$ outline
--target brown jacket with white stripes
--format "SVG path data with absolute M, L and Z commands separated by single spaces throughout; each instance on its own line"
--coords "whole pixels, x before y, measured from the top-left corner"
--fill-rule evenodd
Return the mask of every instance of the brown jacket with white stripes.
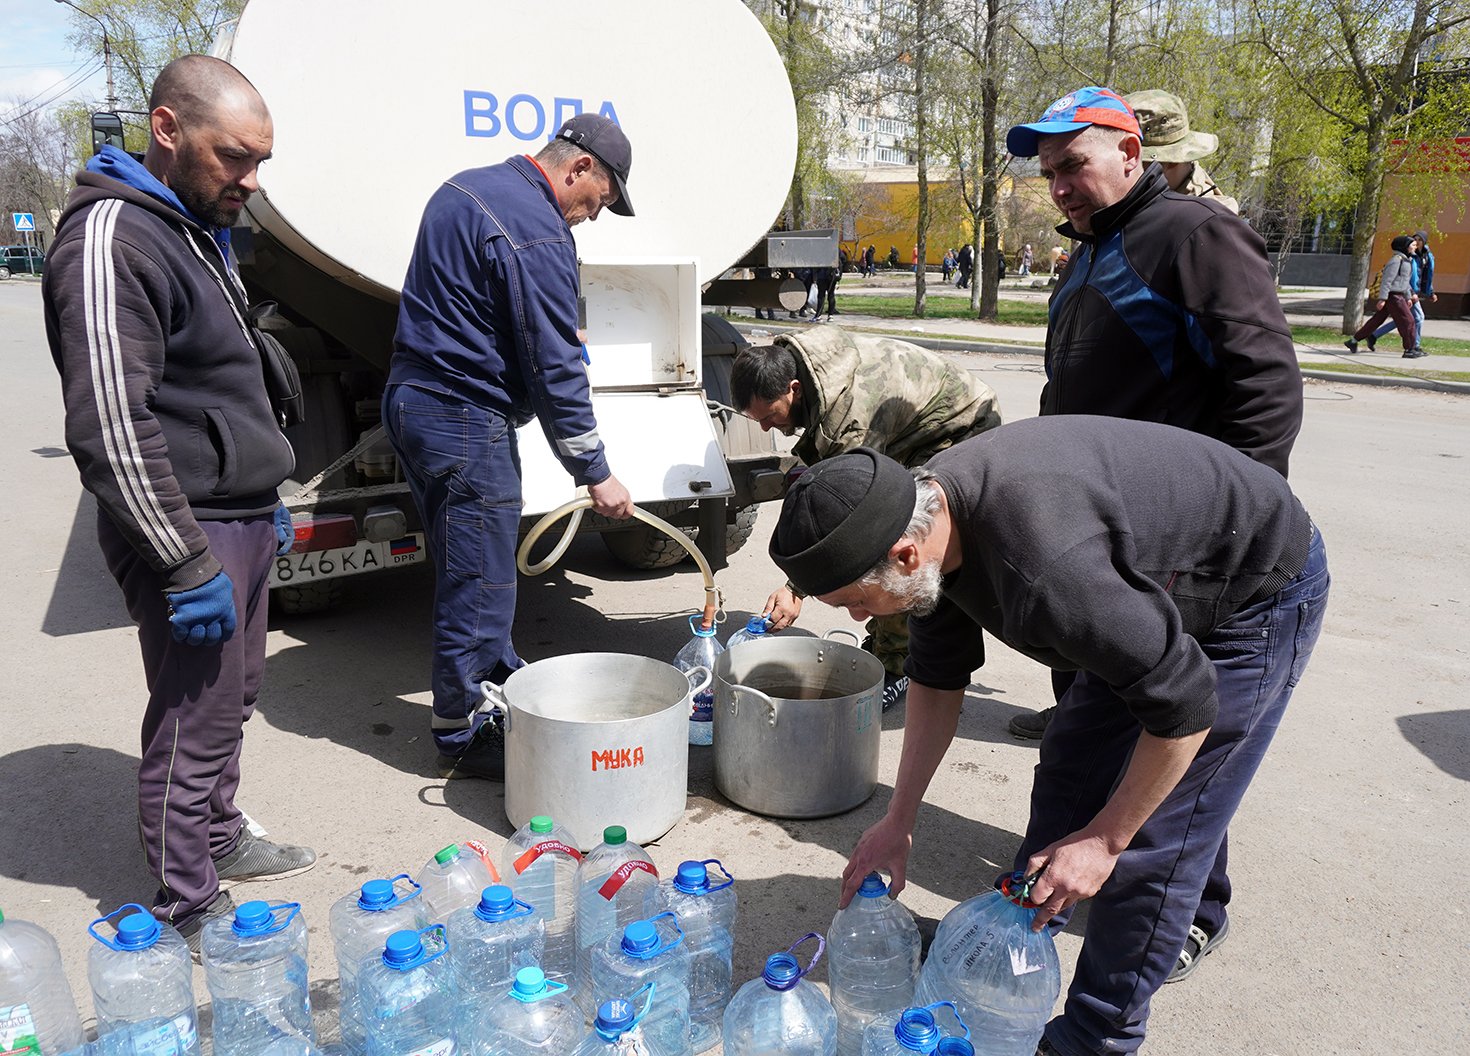
M 175 209 L 106 175 L 80 172 L 48 257 L 43 289 L 48 342 L 62 378 L 67 444 L 80 469 L 83 484 L 134 547 L 176 592 L 203 584 L 221 570 L 197 521 L 232 519 L 272 512 L 278 504 L 277 487 L 294 468 L 294 456 L 275 419 L 265 387 L 260 356 L 225 285 L 234 282 L 218 246 L 206 231 Z

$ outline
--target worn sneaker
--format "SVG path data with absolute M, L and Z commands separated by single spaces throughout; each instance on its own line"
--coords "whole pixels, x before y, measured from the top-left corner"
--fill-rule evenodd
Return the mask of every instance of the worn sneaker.
M 1023 739 L 1032 740 L 1038 740 L 1042 738 L 1056 709 L 1055 705 L 1036 713 L 1026 713 L 1013 717 L 1008 726 L 1009 732 L 1013 735 Z
M 438 761 L 438 773 L 443 779 L 478 778 L 503 782 L 505 774 L 505 744 L 504 733 L 498 724 L 485 720 L 478 727 L 465 751 L 457 755 L 440 755 Z
M 1356 354 L 1358 351 L 1358 341 L 1352 338 L 1349 338 L 1343 342 L 1349 354 Z
M 247 827 L 242 834 L 235 848 L 215 863 L 218 879 L 222 889 L 247 881 L 280 879 L 300 874 L 312 868 L 316 860 L 316 852 L 304 847 L 281 845 L 254 836 Z
M 1412 359 L 1422 358 L 1428 354 L 1420 347 L 1414 347 L 1404 352 L 1402 358 Z
M 211 903 L 201 912 L 182 924 L 175 926 L 185 940 L 194 963 L 201 963 L 201 945 L 203 928 L 208 922 L 218 918 L 233 915 L 236 906 L 229 891 L 221 891 Z
M 886 713 L 898 705 L 905 702 L 910 679 L 907 675 L 895 675 L 885 671 L 882 699 L 882 711 Z
M 1189 976 L 1199 965 L 1201 961 L 1227 938 L 1229 929 L 1229 922 L 1227 918 L 1217 932 L 1211 936 L 1196 924 L 1191 925 L 1184 946 L 1179 955 L 1175 966 L 1165 981 L 1166 984 L 1181 981 Z

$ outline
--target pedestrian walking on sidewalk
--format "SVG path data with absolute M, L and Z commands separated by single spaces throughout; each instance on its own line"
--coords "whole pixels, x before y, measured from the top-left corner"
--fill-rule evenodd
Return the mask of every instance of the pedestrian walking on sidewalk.
M 1391 318 L 1397 327 L 1403 346 L 1403 358 L 1420 358 L 1425 354 L 1415 344 L 1415 328 L 1412 309 L 1413 236 L 1401 235 L 1394 238 L 1391 243 L 1392 254 L 1381 272 L 1379 293 L 1375 313 L 1358 328 L 1344 343 L 1350 353 L 1357 353 L 1359 342 L 1368 339 L 1385 319 Z

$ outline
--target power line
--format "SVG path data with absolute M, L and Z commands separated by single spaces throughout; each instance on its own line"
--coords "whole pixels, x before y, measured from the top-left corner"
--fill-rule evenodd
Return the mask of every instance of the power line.
M 100 60 L 66 79 L 69 83 L 65 84 L 51 96 L 36 103 L 27 110 L 19 114 L 14 114 L 14 109 L 2 118 L 4 127 L 8 128 L 34 113 L 50 105 L 58 99 L 72 91 L 90 76 L 103 68 Z
M 16 109 L 27 105 L 49 92 L 58 85 L 76 75 L 77 72 L 90 63 L 100 62 L 95 56 L 84 60 L 56 81 L 42 89 L 30 98 L 18 101 L 12 104 L 11 109 Z

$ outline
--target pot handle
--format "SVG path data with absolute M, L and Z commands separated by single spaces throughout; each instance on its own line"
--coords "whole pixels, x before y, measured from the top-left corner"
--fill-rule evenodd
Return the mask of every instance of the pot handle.
M 823 640 L 831 640 L 833 635 L 845 635 L 852 638 L 854 646 L 861 647 L 861 641 L 859 637 L 856 633 L 846 629 L 835 628 L 828 631 L 822 636 Z
M 486 714 L 486 722 L 499 725 L 503 732 L 508 733 L 511 723 L 511 708 L 502 686 L 489 681 L 483 681 L 480 686 L 483 701 L 477 712 Z
M 738 700 L 741 693 L 749 693 L 763 702 L 768 710 L 768 725 L 774 728 L 777 724 L 778 710 L 774 700 L 766 694 L 751 687 L 739 684 L 731 686 L 732 691 L 730 709 L 732 716 L 737 713 Z
M 684 672 L 689 683 L 691 695 L 697 695 L 709 687 L 712 681 L 712 674 L 708 667 L 700 665 L 691 668 Z M 696 676 L 702 676 L 698 681 Z

